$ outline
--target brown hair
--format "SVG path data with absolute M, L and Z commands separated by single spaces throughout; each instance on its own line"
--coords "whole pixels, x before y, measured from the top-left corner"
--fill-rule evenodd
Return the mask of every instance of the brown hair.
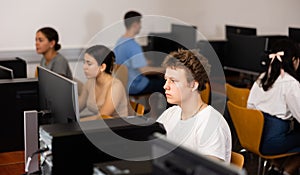
M 205 89 L 205 84 L 210 81 L 209 80 L 208 76 L 210 72 L 210 69 L 211 65 L 209 64 L 207 59 L 197 51 L 195 50 L 189 50 L 179 49 L 178 51 L 172 52 L 167 56 L 162 64 L 163 67 L 171 67 L 172 69 L 181 68 L 185 70 L 186 72 L 187 81 L 190 82 L 194 80 L 198 82 L 199 83 L 198 90 L 199 92 Z

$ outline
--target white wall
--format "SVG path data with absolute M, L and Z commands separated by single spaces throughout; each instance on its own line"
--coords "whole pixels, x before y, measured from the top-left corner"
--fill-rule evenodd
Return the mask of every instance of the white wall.
M 1 25 L 0 36 L 0 59 L 9 56 L 20 56 L 31 63 L 28 69 L 28 74 L 30 78 L 35 72 L 31 68 L 37 64 L 41 56 L 36 54 L 34 45 L 35 33 L 37 29 L 46 26 L 51 26 L 58 30 L 62 47 L 62 52 L 72 49 L 81 48 L 87 44 L 95 34 L 121 21 L 125 12 L 129 10 L 136 10 L 140 12 L 144 15 L 158 15 L 171 17 L 196 26 L 201 33 L 208 39 L 224 39 L 224 29 L 225 24 L 248 26 L 249 27 L 256 27 L 259 35 L 276 34 L 287 35 L 289 26 L 300 28 L 300 0 L 227 0 L 223 1 L 219 0 L 191 0 L 187 1 L 177 0 L 74 0 L 0 0 L 0 21 Z M 145 23 L 142 28 L 141 35 L 153 32 L 168 30 L 167 25 L 152 23 Z M 113 43 L 124 32 L 124 27 L 120 24 L 112 35 L 105 38 Z M 164 27 L 156 27 L 157 24 Z M 78 53 L 77 49 L 74 53 Z
M 49 25 L 56 28 L 59 32 L 63 48 L 74 48 L 83 46 L 99 31 L 110 25 L 119 21 L 127 10 L 133 9 L 139 11 L 145 15 L 163 15 L 173 17 L 183 21 L 197 26 L 200 31 L 209 39 L 224 39 L 224 24 L 230 24 L 257 27 L 258 34 L 287 34 L 288 26 L 300 27 L 300 9 L 300 0 L 228 0 L 224 1 L 218 0 L 191 0 L 187 1 L 177 0 L 78 0 L 24 0 L 1 0 L 0 13 L 1 30 L 0 35 L 0 51 L 34 49 L 34 39 L 36 30 L 41 27 Z

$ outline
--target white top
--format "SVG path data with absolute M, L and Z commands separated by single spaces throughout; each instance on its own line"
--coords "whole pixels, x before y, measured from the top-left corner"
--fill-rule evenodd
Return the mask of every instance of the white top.
M 292 115 L 300 124 L 300 83 L 293 77 L 286 72 L 283 77 L 279 76 L 270 89 L 266 91 L 263 90 L 263 88 L 259 86 L 260 79 L 264 76 L 262 74 L 259 79 L 254 83 L 250 91 L 247 104 L 248 108 L 256 109 L 275 116 L 284 120 L 291 119 Z
M 225 161 L 226 162 L 230 162 L 231 156 L 231 133 L 228 125 L 223 116 L 211 106 L 208 106 L 199 112 L 193 117 L 189 119 L 185 120 L 181 120 L 181 108 L 178 106 L 174 106 L 167 109 L 157 120 L 157 122 L 162 123 L 166 130 L 167 134 L 167 138 L 177 143 L 195 151 L 201 154 L 206 155 L 217 157 Z

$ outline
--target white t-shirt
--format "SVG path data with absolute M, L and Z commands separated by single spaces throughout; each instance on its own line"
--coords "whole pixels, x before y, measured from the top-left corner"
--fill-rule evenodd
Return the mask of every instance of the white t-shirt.
M 206 155 L 217 157 L 225 161 L 226 162 L 230 162 L 231 156 L 231 133 L 228 125 L 226 121 L 222 115 L 212 107 L 208 106 L 199 112 L 193 117 L 189 119 L 185 120 L 181 120 L 181 108 L 178 106 L 173 106 L 166 110 L 157 120 L 157 122 L 162 123 L 166 130 L 167 134 L 167 138 L 175 142 L 201 154 Z
M 270 89 L 266 91 L 259 85 L 260 79 L 254 83 L 250 91 L 247 103 L 248 108 L 256 109 L 285 120 L 289 119 L 293 116 L 300 124 L 300 83 L 293 77 L 286 72 L 283 77 L 279 76 Z M 264 77 L 262 75 L 260 78 Z

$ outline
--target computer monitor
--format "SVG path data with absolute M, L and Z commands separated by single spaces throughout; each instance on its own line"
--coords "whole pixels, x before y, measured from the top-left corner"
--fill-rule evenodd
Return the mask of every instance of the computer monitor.
M 246 27 L 241 26 L 225 25 L 225 31 L 227 40 L 228 39 L 229 35 L 235 34 L 236 35 L 256 35 L 257 33 L 256 28 Z
M 39 99 L 40 109 L 43 111 L 49 111 L 51 116 L 49 123 L 64 123 L 75 122 L 79 120 L 79 113 L 78 96 L 77 83 L 65 77 L 43 67 L 39 66 L 38 67 L 39 95 Z
M 275 43 L 279 40 L 286 39 L 288 39 L 288 36 L 282 35 L 262 35 L 258 36 L 261 37 L 266 38 L 265 49 L 266 53 L 269 53 L 270 50 L 274 44 Z
M 177 51 L 180 47 L 179 45 L 174 39 L 175 36 L 171 33 L 149 33 L 148 38 L 148 49 L 146 53 L 145 54 L 148 59 L 150 59 L 152 67 L 153 66 L 160 66 L 164 59 L 169 53 L 173 51 Z
M 26 61 L 18 57 L 13 57 L 15 58 L 4 58 L 0 59 L 0 65 L 1 65 L 13 70 L 13 78 L 27 78 L 27 66 Z
M 0 79 L 13 79 L 13 70 L 6 67 L 0 65 Z
M 174 38 L 175 41 L 180 44 L 186 48 L 191 49 L 195 49 L 196 45 L 196 31 L 197 27 L 188 25 L 172 24 L 171 25 L 171 33 L 173 34 Z
M 300 28 L 296 28 L 290 27 L 288 29 L 288 34 L 290 39 L 294 40 L 295 42 L 300 43 Z
M 179 146 L 168 140 L 162 135 L 155 132 L 153 142 L 153 151 L 152 153 L 154 157 L 158 157 L 153 160 L 153 170 L 152 174 L 157 175 L 163 174 L 166 175 L 202 175 L 206 174 L 213 175 L 245 175 L 246 171 L 220 161 L 214 160 L 198 153 L 192 151 L 186 148 Z M 167 155 L 166 152 L 170 152 Z
M 265 68 L 262 64 L 262 60 L 264 60 L 266 55 L 265 51 L 266 45 L 266 38 L 262 37 L 245 35 L 230 35 L 228 39 L 228 55 L 224 61 L 224 69 L 226 70 L 230 70 L 248 74 L 251 75 L 257 75 L 265 70 Z
M 1 79 L 0 82 L 0 111 L 1 115 L 0 130 L 0 152 L 17 151 L 24 150 L 24 111 L 35 110 L 39 108 L 38 101 L 38 83 L 37 79 L 30 78 L 20 78 L 16 79 Z

